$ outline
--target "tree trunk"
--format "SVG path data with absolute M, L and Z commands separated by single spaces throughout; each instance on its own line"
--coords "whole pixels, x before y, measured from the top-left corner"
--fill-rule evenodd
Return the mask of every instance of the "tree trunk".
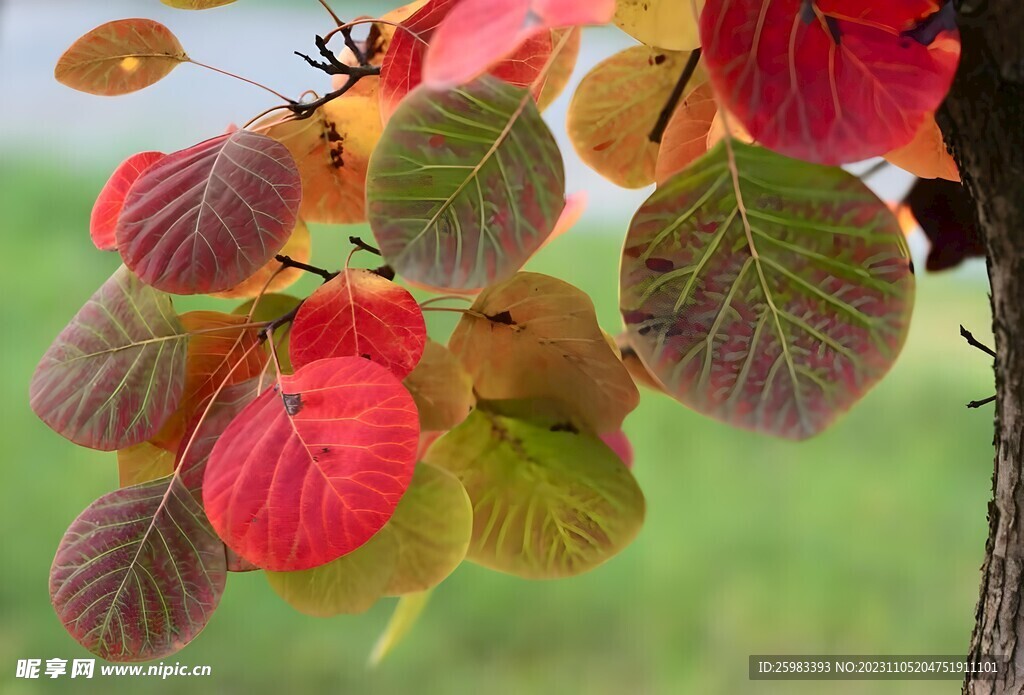
M 993 497 L 988 509 L 989 535 L 986 545 L 975 625 L 970 644 L 971 659 L 992 655 L 1009 659 L 1003 674 L 995 680 L 967 677 L 963 689 L 964 694 L 1024 693 L 1024 456 L 1024 106 L 1024 2 L 1020 0 L 966 0 L 959 9 L 963 51 L 956 80 L 938 119 L 961 169 L 963 179 L 973 197 L 987 249 L 996 354 L 995 373 L 997 387 Z

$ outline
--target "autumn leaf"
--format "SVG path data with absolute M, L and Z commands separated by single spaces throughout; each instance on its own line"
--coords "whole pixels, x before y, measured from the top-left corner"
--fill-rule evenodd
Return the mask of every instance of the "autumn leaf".
M 167 451 L 148 442 L 143 442 L 136 445 L 117 451 L 117 457 L 119 477 L 119 484 L 122 488 L 144 483 L 170 475 L 173 471 L 175 466 L 175 456 L 173 452 Z
M 98 196 L 91 213 L 90 222 L 90 235 L 94 244 L 99 250 L 112 251 L 117 249 L 115 234 L 117 222 L 127 194 L 131 186 L 146 169 L 166 156 L 159 152 L 141 152 L 130 157 L 120 164 L 108 180 Z
M 222 292 L 212 293 L 216 297 L 229 299 L 257 297 L 262 293 L 275 293 L 288 288 L 302 277 L 303 271 L 295 267 L 283 267 L 279 261 L 272 259 L 248 278 L 236 286 Z M 303 220 L 299 219 L 285 245 L 280 249 L 279 254 L 288 257 L 297 262 L 306 263 L 310 262 L 312 251 L 312 239 L 309 229 Z
M 208 460 L 203 483 L 203 504 L 218 535 L 240 556 L 262 568 L 274 571 L 304 570 L 323 565 L 360 547 L 388 522 L 413 475 L 419 430 L 414 401 L 398 380 L 384 368 L 360 357 L 322 359 L 278 378 L 277 386 L 264 392 L 234 419 L 218 440 Z
M 551 31 L 551 43 L 553 47 L 561 45 L 560 50 L 552 56 L 550 64 L 540 92 L 536 99 L 539 111 L 544 111 L 561 95 L 567 86 L 575 69 L 579 55 L 581 43 L 581 30 L 577 28 L 557 29 Z M 565 33 L 570 34 L 563 44 L 562 40 Z
M 676 51 L 690 51 L 700 45 L 697 23 L 697 18 L 704 7 L 704 0 L 697 0 L 692 5 L 690 0 L 618 0 L 614 18 L 615 24 L 635 39 L 651 47 Z
M 295 226 L 302 188 L 294 160 L 285 147 L 268 137 L 240 129 L 167 156 L 144 171 L 128 192 L 116 231 L 117 246 L 126 265 L 148 285 L 177 294 L 198 294 L 229 290 L 254 274 L 283 247 Z
M 613 183 L 628 188 L 639 188 L 654 182 L 659 144 L 650 140 L 649 136 L 688 59 L 688 53 L 657 50 L 644 46 L 634 46 L 607 58 L 592 69 L 581 81 L 570 104 L 566 127 L 576 152 L 585 163 Z
M 709 150 L 708 135 L 717 113 L 717 107 L 710 84 L 705 83 L 698 86 L 687 95 L 672 116 L 663 134 L 660 149 L 657 156 L 655 171 L 656 181 L 660 184 L 684 169 Z
M 550 235 L 564 204 L 564 171 L 559 148 L 526 90 L 516 88 L 487 75 L 467 86 L 448 92 L 434 92 L 423 85 L 406 98 L 386 127 L 383 139 L 371 158 L 367 194 L 369 222 L 385 259 L 404 278 L 427 287 L 461 290 L 479 289 L 514 273 Z
M 460 320 L 449 342 L 449 347 L 469 372 L 479 397 L 487 399 L 551 398 L 564 402 L 579 419 L 595 432 L 612 431 L 620 427 L 625 416 L 637 406 L 639 395 L 631 379 L 599 327 L 592 302 L 582 291 L 563 281 L 542 274 L 522 272 L 510 279 L 485 290 Z
M 931 179 L 938 178 L 956 182 L 960 181 L 959 171 L 956 163 L 946 147 L 943 136 L 935 120 L 933 114 L 924 120 L 911 141 L 906 145 L 884 155 L 886 160 L 920 178 Z
M 594 436 L 569 429 L 545 427 L 477 409 L 464 423 L 443 437 L 428 450 L 426 462 L 449 470 L 462 481 L 474 506 L 474 528 L 468 558 L 487 567 L 526 578 L 542 579 L 572 576 L 592 569 L 624 549 L 638 532 L 644 517 L 644 499 L 634 479 L 613 451 Z
M 466 418 L 475 404 L 472 379 L 455 356 L 445 346 L 427 339 L 420 362 L 405 378 L 403 383 L 413 397 L 419 413 L 421 431 L 446 431 L 456 426 Z
M 856 178 L 842 170 L 792 160 L 763 149 L 727 141 L 658 188 L 635 215 L 622 253 L 620 305 L 633 347 L 670 394 L 695 410 L 742 428 L 799 440 L 823 431 L 891 368 L 908 333 L 914 286 L 908 250 L 893 214 Z
M 79 38 L 58 60 L 54 75 L 58 82 L 77 90 L 103 96 L 115 96 L 139 90 L 149 86 L 166 76 L 179 64 L 189 59 L 179 41 L 164 25 L 148 19 L 123 19 L 103 24 Z
M 34 412 L 54 431 L 81 446 L 104 450 L 124 449 L 151 438 L 176 409 L 183 393 L 187 333 L 174 312 L 168 296 L 144 284 L 122 266 L 90 299 L 55 340 L 38 365 L 30 384 L 30 404 Z
M 426 339 L 426 328 L 422 311 L 413 296 L 403 287 L 368 270 L 347 269 L 314 292 L 302 305 L 292 324 L 290 347 L 291 363 L 296 369 L 322 358 L 354 356 L 370 360 L 388 369 L 400 379 L 405 378 L 419 362 Z
M 882 155 L 909 142 L 925 118 L 937 109 L 949 89 L 959 59 L 960 45 L 952 2 L 939 9 L 933 0 L 907 0 L 897 3 L 874 0 L 819 0 L 813 4 L 798 0 L 708 0 L 699 21 L 705 66 L 723 106 L 736 115 L 759 144 L 800 160 L 836 165 Z

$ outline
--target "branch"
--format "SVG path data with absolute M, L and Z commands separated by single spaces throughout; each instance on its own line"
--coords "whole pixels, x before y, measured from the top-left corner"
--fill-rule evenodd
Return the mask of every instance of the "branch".
M 960 334 L 966 341 L 970 345 L 995 358 L 998 356 L 996 354 L 992 349 L 976 340 L 972 334 L 961 325 L 960 328 Z
M 349 236 L 349 242 L 358 249 L 367 251 L 378 256 L 382 256 L 381 251 L 375 247 L 366 243 L 359 236 Z
M 296 305 L 292 310 L 274 320 L 267 322 L 263 328 L 258 332 L 258 338 L 260 342 L 266 342 L 278 328 L 293 321 L 305 300 L 303 300 Z
M 994 395 L 985 399 L 977 401 L 971 401 L 965 406 L 970 409 L 974 409 L 979 408 L 983 406 L 996 400 L 997 396 Z
M 325 282 L 329 281 L 338 275 L 338 272 L 333 272 L 295 260 L 286 255 L 275 255 L 275 260 L 282 264 L 283 267 L 288 267 L 295 268 L 318 275 L 323 278 Z
M 651 142 L 661 143 L 666 128 L 685 90 L 697 67 L 701 56 L 701 48 L 699 47 L 692 51 L 681 75 L 660 114 L 656 123 L 648 137 Z

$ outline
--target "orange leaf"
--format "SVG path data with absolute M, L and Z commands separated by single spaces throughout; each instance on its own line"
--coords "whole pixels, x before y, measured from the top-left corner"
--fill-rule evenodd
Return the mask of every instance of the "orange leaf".
M 924 121 L 917 131 L 913 139 L 908 144 L 885 155 L 887 161 L 919 177 L 929 179 L 938 178 L 959 182 L 960 177 L 957 165 L 945 146 L 942 134 L 936 122 L 933 114 Z

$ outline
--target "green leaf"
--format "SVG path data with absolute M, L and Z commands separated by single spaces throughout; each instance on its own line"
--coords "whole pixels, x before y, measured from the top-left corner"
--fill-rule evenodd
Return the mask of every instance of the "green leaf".
M 455 570 L 465 557 L 471 539 L 473 524 L 473 512 L 468 495 L 457 477 L 444 470 L 421 462 L 417 466 L 411 483 L 387 526 L 396 537 L 398 553 L 394 571 L 385 591 L 389 596 L 420 592 L 436 586 Z
M 405 638 L 415 625 L 427 604 L 432 592 L 428 590 L 403 596 L 399 598 L 394 611 L 384 631 L 376 642 L 369 658 L 370 666 L 376 666 Z
M 486 399 L 546 398 L 562 400 L 570 412 L 595 433 L 611 432 L 620 428 L 624 417 L 638 405 L 639 394 L 629 374 L 598 324 L 593 304 L 588 296 L 577 288 L 559 279 L 537 273 L 521 272 L 510 279 L 485 290 L 461 319 L 449 342 L 450 349 L 460 359 L 472 378 L 478 397 Z
M 174 411 L 182 397 L 188 336 L 173 310 L 169 296 L 145 285 L 122 265 L 92 297 L 59 335 L 40 361 L 30 385 L 30 404 L 35 413 L 57 433 L 82 446 L 104 450 L 124 449 L 151 438 Z
M 800 440 L 822 431 L 884 375 L 895 361 L 907 334 L 914 292 L 913 272 L 907 247 L 895 217 L 858 179 L 840 169 L 806 163 L 734 141 L 722 144 L 662 185 L 637 212 L 626 239 L 621 266 L 621 309 L 632 345 L 644 363 L 674 397 L 694 409 L 738 427 Z
M 465 290 L 478 289 L 511 275 L 536 251 L 550 234 L 564 205 L 565 184 L 561 153 L 528 92 L 487 75 L 458 89 L 438 93 L 422 85 L 408 95 L 392 116 L 370 161 L 367 188 L 368 218 L 387 263 L 410 281 L 428 287 Z
M 355 614 L 367 611 L 382 594 L 394 570 L 398 552 L 397 541 L 393 533 L 385 526 L 357 549 L 330 562 L 307 570 L 265 573 L 272 589 L 294 608 L 307 615 L 326 617 L 342 614 Z
M 463 483 L 473 504 L 474 529 L 468 558 L 490 568 L 528 578 L 555 578 L 579 574 L 598 566 L 628 545 L 638 532 L 644 519 L 645 500 L 634 478 L 612 450 L 594 436 L 566 427 L 546 427 L 477 409 L 461 425 L 437 441 L 426 453 L 425 461 L 453 472 Z

